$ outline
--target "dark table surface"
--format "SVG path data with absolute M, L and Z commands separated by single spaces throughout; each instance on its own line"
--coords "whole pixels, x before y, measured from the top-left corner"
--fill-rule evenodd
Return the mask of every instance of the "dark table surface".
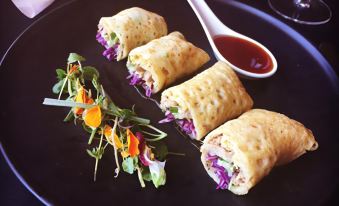
M 301 25 L 284 19 L 273 12 L 269 7 L 266 0 L 255 1 L 251 0 L 241 0 L 241 1 L 276 17 L 296 30 L 309 40 L 325 57 L 333 67 L 337 74 L 339 74 L 339 41 L 338 34 L 339 26 L 338 19 L 339 3 L 335 0 L 325 0 L 332 9 L 333 13 L 331 21 L 327 24 L 315 26 Z M 14 5 L 10 0 L 2 0 L 0 3 L 0 57 L 2 58 L 12 43 L 26 28 L 40 17 L 44 15 L 63 4 L 70 0 L 56 0 L 51 6 L 34 18 L 30 19 L 23 15 Z M 34 197 L 16 177 L 7 164 L 4 157 L 0 154 L 0 205 L 43 205 L 38 199 Z M 328 205 L 338 205 L 338 195 L 334 195 L 332 199 L 329 200 Z

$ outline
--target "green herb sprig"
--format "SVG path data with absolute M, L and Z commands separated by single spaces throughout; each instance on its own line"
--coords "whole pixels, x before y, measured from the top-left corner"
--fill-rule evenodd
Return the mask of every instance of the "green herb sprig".
M 106 93 L 99 79 L 100 74 L 96 68 L 89 66 L 81 66 L 86 59 L 77 53 L 70 53 L 67 62 L 66 69 L 56 68 L 57 79 L 58 81 L 52 88 L 53 93 L 58 95 L 58 99 L 49 98 L 45 98 L 43 104 L 46 105 L 67 107 L 71 108 L 64 120 L 66 122 L 72 121 L 76 124 L 80 122 L 84 130 L 90 133 L 88 141 L 89 148 L 87 152 L 89 156 L 95 158 L 94 175 L 94 181 L 96 181 L 97 171 L 99 162 L 107 149 L 113 149 L 116 166 L 114 177 L 118 177 L 121 167 L 124 172 L 131 174 L 137 173 L 141 186 L 145 187 L 144 181 L 152 181 L 156 188 L 166 183 L 165 163 L 165 159 L 168 153 L 166 145 L 159 141 L 165 138 L 167 134 L 150 124 L 150 120 L 145 118 L 139 117 L 133 109 L 122 109 L 117 106 Z

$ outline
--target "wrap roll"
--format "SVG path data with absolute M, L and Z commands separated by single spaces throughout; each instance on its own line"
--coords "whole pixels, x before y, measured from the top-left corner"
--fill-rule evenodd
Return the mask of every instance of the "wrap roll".
M 150 96 L 152 93 L 156 93 L 175 81 L 179 78 L 193 73 L 210 59 L 208 54 L 204 51 L 185 40 L 184 36 L 179 32 L 171 32 L 169 35 L 153 40 L 147 44 L 136 48 L 131 51 L 128 58 L 127 66 L 131 75 L 130 76 L 131 80 L 130 85 L 142 84 L 146 91 L 146 96 Z
M 274 166 L 285 164 L 297 158 L 307 151 L 312 151 L 317 149 L 318 145 L 311 131 L 298 122 L 289 118 L 282 114 L 261 109 L 254 109 L 245 113 L 238 118 L 227 122 L 210 133 L 206 137 L 201 148 L 201 160 L 209 176 L 215 180 L 218 184 L 218 188 L 227 189 L 236 194 L 241 195 L 245 194 L 265 176 L 269 173 Z
M 116 59 L 118 61 L 123 59 L 128 56 L 129 52 L 136 47 L 140 46 L 147 43 L 152 40 L 158 38 L 167 34 L 167 26 L 164 18 L 155 13 L 153 13 L 137 7 L 133 7 L 122 11 L 115 15 L 111 17 L 102 17 L 99 22 L 98 27 L 97 39 L 106 49 L 103 54 L 105 56 L 110 60 Z
M 172 121 L 175 119 L 184 132 L 190 136 L 191 138 L 200 140 L 209 132 L 226 121 L 236 117 L 248 110 L 252 108 L 253 102 L 235 73 L 226 63 L 219 61 L 211 67 L 197 75 L 191 79 L 179 85 L 167 89 L 162 93 L 160 106 L 163 111 L 165 111 L 166 118 L 159 123 Z

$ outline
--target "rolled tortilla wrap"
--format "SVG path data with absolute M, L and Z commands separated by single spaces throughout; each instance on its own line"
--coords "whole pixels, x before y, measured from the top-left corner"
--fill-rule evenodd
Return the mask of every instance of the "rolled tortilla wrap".
M 219 61 L 211 67 L 197 75 L 191 79 L 179 85 L 167 89 L 162 93 L 160 106 L 167 116 L 167 119 L 162 120 L 161 122 L 169 121 L 175 119 L 186 133 L 192 138 L 200 140 L 209 132 L 226 121 L 236 117 L 248 110 L 252 108 L 253 102 L 235 73 L 227 64 Z
M 227 122 L 210 133 L 206 137 L 201 148 L 201 160 L 207 172 L 218 184 L 218 188 L 227 189 L 236 194 L 241 195 L 245 194 L 265 176 L 269 173 L 274 166 L 285 164 L 295 159 L 307 151 L 312 151 L 317 149 L 318 145 L 311 131 L 298 122 L 289 118 L 282 114 L 261 109 L 254 109 L 245 113 L 238 118 Z
M 143 86 L 146 90 L 146 94 L 148 97 L 152 93 L 156 93 L 175 81 L 179 78 L 193 73 L 210 59 L 208 54 L 204 51 L 185 40 L 184 36 L 179 32 L 171 32 L 169 35 L 153 40 L 147 44 L 132 50 L 129 55 L 127 66 L 131 75 L 131 85 L 139 84 L 143 84 Z
M 155 13 L 153 13 L 137 7 L 133 7 L 122 11 L 115 15 L 111 17 L 102 17 L 99 22 L 98 27 L 97 39 L 106 49 L 103 54 L 105 56 L 110 60 L 116 59 L 118 61 L 123 59 L 128 56 L 129 52 L 136 47 L 140 46 L 147 43 L 152 40 L 158 38 L 167 34 L 167 26 L 164 18 Z

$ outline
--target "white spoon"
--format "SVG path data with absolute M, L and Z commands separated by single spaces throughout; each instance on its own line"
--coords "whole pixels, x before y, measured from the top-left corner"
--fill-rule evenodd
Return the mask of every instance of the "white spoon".
M 227 63 L 238 73 L 246 77 L 255 78 L 264 78 L 272 76 L 276 72 L 277 68 L 277 61 L 273 55 L 268 49 L 258 42 L 248 37 L 234 31 L 223 24 L 215 15 L 209 7 L 204 0 L 187 0 L 197 16 L 205 32 L 216 57 L 219 60 Z M 213 39 L 217 36 L 224 36 L 240 38 L 256 45 L 263 50 L 272 61 L 272 69 L 271 69 L 264 73 L 256 73 L 245 70 L 234 65 L 223 56 L 218 49 Z

